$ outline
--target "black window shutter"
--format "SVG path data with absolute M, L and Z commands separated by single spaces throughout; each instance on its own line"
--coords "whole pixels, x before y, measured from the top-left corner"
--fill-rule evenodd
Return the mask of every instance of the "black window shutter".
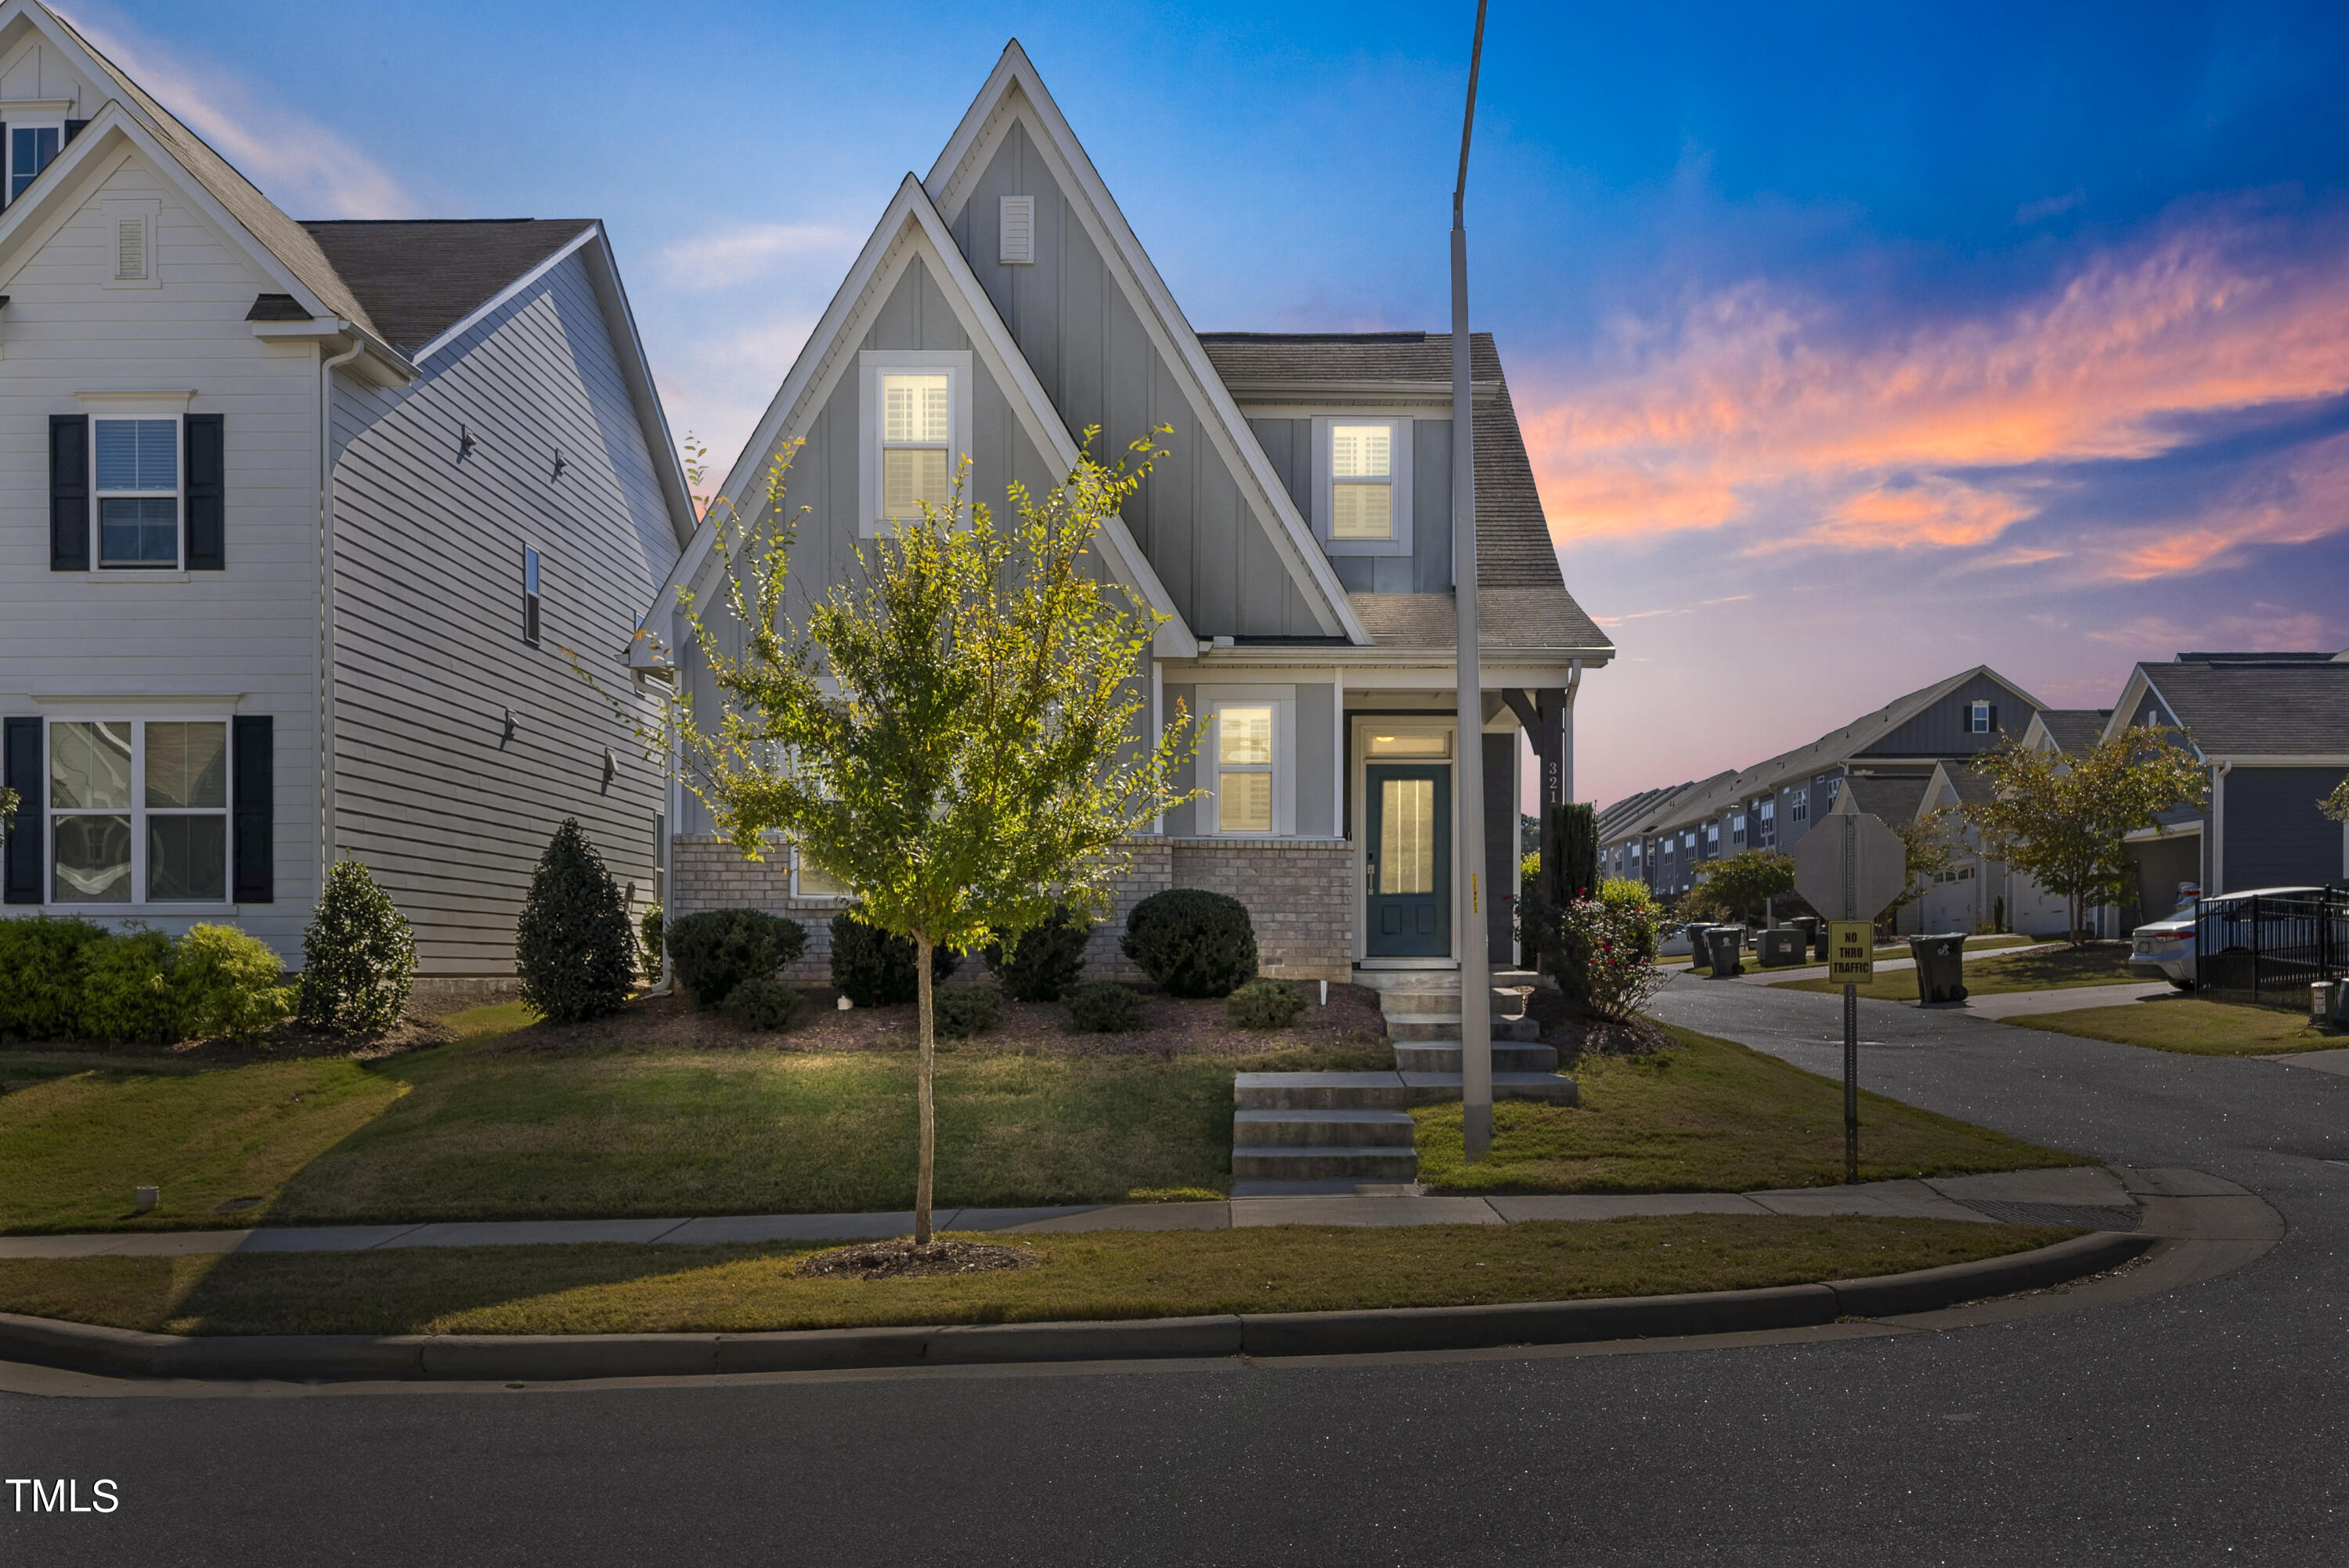
M 17 794 L 18 802 L 13 824 L 6 832 L 5 851 L 5 903 L 11 904 L 39 904 L 42 901 L 43 863 L 42 846 L 46 795 L 42 766 L 42 721 L 38 717 L 5 718 L 4 734 L 0 734 L 0 761 L 5 761 L 5 785 Z
M 87 415 L 51 415 L 50 428 L 51 571 L 87 571 L 89 567 L 90 508 L 88 480 L 89 424 Z
M 1988 712 L 1988 728 L 1990 733 L 1995 734 L 1999 731 L 1998 709 L 1995 704 L 1990 706 Z
M 68 143 L 89 123 L 88 119 L 67 119 L 64 122 L 63 143 Z
M 7 201 L 7 181 L 0 179 L 0 207 L 5 207 Z M 0 150 L 5 150 L 6 146 L 6 127 L 5 122 L 0 122 Z
M 188 415 L 185 418 L 185 487 L 184 515 L 186 567 L 191 571 L 224 571 L 223 416 L 214 413 Z
M 240 716 L 233 718 L 233 901 L 239 903 L 274 902 L 274 721 L 272 716 Z

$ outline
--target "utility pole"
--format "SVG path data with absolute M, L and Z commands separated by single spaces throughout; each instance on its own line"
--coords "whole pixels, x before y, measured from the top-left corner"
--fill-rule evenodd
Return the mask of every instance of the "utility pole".
M 1460 963 L 1464 1158 L 1476 1162 L 1489 1151 L 1493 1122 L 1490 971 L 1486 910 L 1493 892 L 1481 886 L 1485 856 L 1483 797 L 1481 661 L 1477 609 L 1477 573 L 1470 327 L 1467 290 L 1464 194 L 1487 0 L 1478 0 L 1465 107 L 1451 238 L 1452 290 L 1454 579 L 1457 608 L 1456 810 L 1460 851 L 1455 868 L 1455 906 L 1464 912 Z

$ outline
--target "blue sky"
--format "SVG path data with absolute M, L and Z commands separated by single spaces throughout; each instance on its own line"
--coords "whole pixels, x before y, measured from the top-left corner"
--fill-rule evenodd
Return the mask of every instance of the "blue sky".
M 2190 647 L 2349 646 L 2349 6 L 1560 6 L 1494 5 L 1470 206 L 1477 325 L 1498 334 L 1569 584 L 1623 650 L 1583 687 L 1578 793 L 1601 799 L 1754 760 L 1962 666 L 1987 662 L 2059 707 L 2111 702 L 2130 663 Z M 610 226 L 673 420 L 729 460 L 903 173 L 926 170 L 1009 36 L 1021 38 L 1195 326 L 1351 329 L 1445 325 L 1448 206 L 1470 12 L 1468 6 L 1009 7 L 404 4 L 399 7 L 221 3 L 65 6 L 296 216 L 596 215 Z

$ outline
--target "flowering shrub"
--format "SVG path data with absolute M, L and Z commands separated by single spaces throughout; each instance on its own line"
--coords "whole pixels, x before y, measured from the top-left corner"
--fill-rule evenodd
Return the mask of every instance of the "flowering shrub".
M 1665 977 L 1655 965 L 1656 930 L 1662 912 L 1642 885 L 1610 880 L 1596 897 L 1578 899 L 1568 907 L 1563 921 L 1568 947 L 1578 962 L 1581 1003 L 1596 1016 L 1628 1021 L 1662 986 Z

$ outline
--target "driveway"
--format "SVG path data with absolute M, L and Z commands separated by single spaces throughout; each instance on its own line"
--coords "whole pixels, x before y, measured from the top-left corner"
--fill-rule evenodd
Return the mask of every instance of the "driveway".
M 2168 1294 L 1991 1326 L 1807 1343 L 1659 1345 L 1336 1361 L 815 1376 L 626 1387 L 246 1391 L 123 1389 L 53 1374 L 6 1373 L 0 1398 L 0 1474 L 116 1479 L 123 1502 L 109 1516 L 0 1515 L 6 1561 L 73 1563 L 1123 1563 L 1752 1564 L 2341 1564 L 2349 1552 L 2349 1078 L 2268 1062 L 2171 1056 L 1886 1004 L 1862 1004 L 1868 1088 L 2127 1165 L 2202 1168 L 2253 1189 L 2286 1216 L 2284 1241 L 2247 1267 Z M 1838 996 L 1680 980 L 1658 999 L 1659 1013 L 1832 1075 L 1839 1069 Z

